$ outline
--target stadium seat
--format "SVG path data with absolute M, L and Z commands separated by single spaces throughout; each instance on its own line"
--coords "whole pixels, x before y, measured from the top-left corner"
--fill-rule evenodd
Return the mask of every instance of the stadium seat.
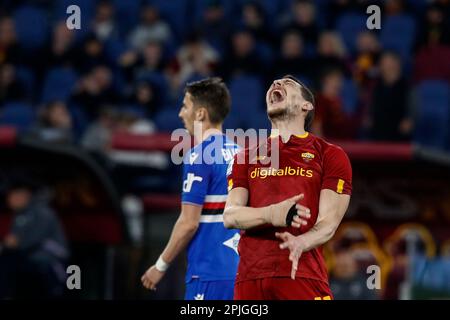
M 14 15 L 14 19 L 18 36 L 18 40 L 21 46 L 26 49 L 31 50 L 35 49 L 40 48 L 44 45 L 47 39 L 48 35 L 48 28 L 47 21 L 45 13 L 41 10 L 33 6 L 29 5 L 24 5 L 15 11 Z
M 122 37 L 129 32 L 139 23 L 140 19 L 141 0 L 112 0 L 115 8 L 115 18 Z
M 167 107 L 165 107 L 155 115 L 154 120 L 156 126 L 159 131 L 164 132 L 170 132 L 174 130 L 179 128 L 183 128 L 183 125 L 180 119 L 179 119 L 177 110 L 173 108 Z
M 126 42 L 115 38 L 113 37 L 108 39 L 105 43 L 105 51 L 107 58 L 111 64 L 115 65 L 117 62 L 120 56 L 125 53 L 128 49 Z
M 252 112 L 264 110 L 263 105 L 263 98 L 265 95 L 264 91 L 262 87 L 261 81 L 258 77 L 254 76 L 244 75 L 240 75 L 242 76 L 237 76 L 230 80 L 229 85 L 230 92 L 232 99 L 233 112 L 237 113 L 241 115 L 247 115 L 252 113 Z
M 417 121 L 414 140 L 419 144 L 432 147 L 444 148 L 448 142 L 449 136 L 450 110 L 450 90 L 447 82 L 435 80 L 422 81 L 416 88 L 417 100 Z
M 343 102 L 344 107 L 344 111 L 349 114 L 354 114 L 356 111 L 358 104 L 358 89 L 355 83 L 350 79 L 345 79 L 343 85 L 341 93 L 341 98 Z
M 336 23 L 336 29 L 340 35 L 346 47 L 350 52 L 354 51 L 358 34 L 362 32 L 367 30 L 366 25 L 366 21 L 367 17 L 365 15 L 353 13 L 345 13 L 339 17 Z
M 50 70 L 47 74 L 44 80 L 43 91 L 42 90 L 41 102 L 46 103 L 55 100 L 60 100 L 65 101 L 71 96 L 72 90 L 76 83 L 77 79 L 76 72 L 69 68 L 56 68 Z
M 35 120 L 35 115 L 34 111 L 31 106 L 27 104 L 19 102 L 12 102 L 6 104 L 0 111 L 0 125 L 11 125 L 17 128 L 19 132 L 23 132 L 31 128 Z
M 67 106 L 71 115 L 73 124 L 73 128 L 76 140 L 80 139 L 87 128 L 89 124 L 88 118 L 84 112 L 81 108 L 81 107 L 73 103 L 72 103 Z
M 396 16 L 390 16 L 385 19 L 382 23 L 380 38 L 381 43 L 384 49 L 392 50 L 396 52 L 404 59 L 409 57 L 414 43 L 415 35 L 415 23 L 413 18 L 407 15 L 400 15 Z
M 81 28 L 74 31 L 76 40 L 82 40 L 90 31 L 89 25 L 94 15 L 95 11 L 95 1 L 89 0 L 59 0 L 54 2 L 52 13 L 53 21 L 59 21 L 68 19 L 67 8 L 72 5 L 77 5 L 82 13 L 80 18 L 81 22 Z
M 23 66 L 19 66 L 16 68 L 16 72 L 17 78 L 23 86 L 24 88 L 24 96 L 31 99 L 34 98 L 35 91 L 35 76 L 33 72 L 28 68 Z

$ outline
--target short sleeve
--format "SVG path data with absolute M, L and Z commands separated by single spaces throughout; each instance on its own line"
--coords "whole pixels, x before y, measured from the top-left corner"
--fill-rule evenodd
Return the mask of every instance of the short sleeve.
M 229 163 L 227 173 L 228 187 L 228 191 L 230 191 L 234 188 L 241 187 L 248 189 L 248 165 L 247 152 L 246 150 L 242 150 L 234 156 L 233 160 Z
M 352 170 L 350 161 L 348 157 L 344 151 L 339 147 L 335 146 L 331 146 L 327 148 L 324 154 L 323 171 L 323 176 L 321 189 L 329 189 L 334 191 L 340 194 L 346 194 L 351 195 L 352 189 Z
M 195 159 L 195 153 L 191 153 L 189 156 L 190 161 L 184 161 L 183 168 L 183 175 L 182 198 L 182 203 L 187 203 L 199 205 L 203 205 L 208 189 L 212 167 L 211 165 L 203 163 L 199 161 L 191 161 Z

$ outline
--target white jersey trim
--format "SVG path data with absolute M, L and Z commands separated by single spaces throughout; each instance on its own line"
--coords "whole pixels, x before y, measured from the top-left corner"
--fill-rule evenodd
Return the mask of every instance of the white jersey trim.
M 223 223 L 223 215 L 221 214 L 219 215 L 201 215 L 200 219 L 200 223 Z
M 226 202 L 227 196 L 228 195 L 206 195 L 205 198 L 204 202 L 212 202 L 216 203 L 221 202 Z

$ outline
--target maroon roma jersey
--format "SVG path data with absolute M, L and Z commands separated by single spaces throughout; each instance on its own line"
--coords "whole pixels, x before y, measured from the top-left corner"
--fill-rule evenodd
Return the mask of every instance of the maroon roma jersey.
M 293 136 L 284 144 L 279 136 L 268 138 L 263 147 L 245 149 L 240 157 L 236 155 L 228 176 L 228 184 L 229 190 L 239 187 L 246 188 L 249 193 L 248 206 L 257 208 L 277 203 L 304 192 L 304 198 L 298 202 L 311 210 L 311 217 L 306 225 L 299 228 L 288 227 L 276 228 L 270 225 L 266 225 L 242 231 L 238 248 L 240 259 L 236 281 L 272 277 L 290 277 L 292 263 L 288 260 L 289 250 L 281 250 L 279 246 L 281 241 L 275 237 L 275 232 L 282 232 L 287 231 L 296 236 L 306 232 L 312 228 L 316 222 L 318 215 L 320 193 L 322 189 L 329 189 L 339 194 L 351 194 L 352 186 L 352 172 L 350 162 L 345 152 L 339 147 L 309 133 L 301 136 Z M 321 246 L 302 254 L 300 259 L 296 276 L 328 282 L 328 277 Z M 262 164 L 265 156 L 259 156 L 255 149 L 267 148 L 267 155 L 271 156 L 278 143 L 279 153 L 279 168 L 272 168 L 273 164 Z

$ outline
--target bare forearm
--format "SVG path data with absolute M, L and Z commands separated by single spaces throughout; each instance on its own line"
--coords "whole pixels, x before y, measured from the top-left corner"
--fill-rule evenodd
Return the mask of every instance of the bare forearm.
M 308 251 L 322 245 L 328 241 L 332 238 L 334 234 L 336 229 L 335 227 L 325 223 L 318 223 L 313 226 L 310 230 L 305 233 L 300 235 L 299 238 L 301 238 L 305 245 L 305 251 Z
M 244 230 L 253 228 L 258 226 L 263 225 L 268 223 L 267 218 L 269 207 L 254 208 L 245 206 L 232 206 L 225 209 L 224 214 L 224 224 L 226 228 L 233 229 L 239 229 Z
M 172 231 L 169 241 L 166 246 L 161 256 L 165 262 L 170 263 L 184 250 L 191 240 L 195 234 L 198 227 L 198 225 L 190 221 L 180 218 L 179 218 L 176 223 Z

